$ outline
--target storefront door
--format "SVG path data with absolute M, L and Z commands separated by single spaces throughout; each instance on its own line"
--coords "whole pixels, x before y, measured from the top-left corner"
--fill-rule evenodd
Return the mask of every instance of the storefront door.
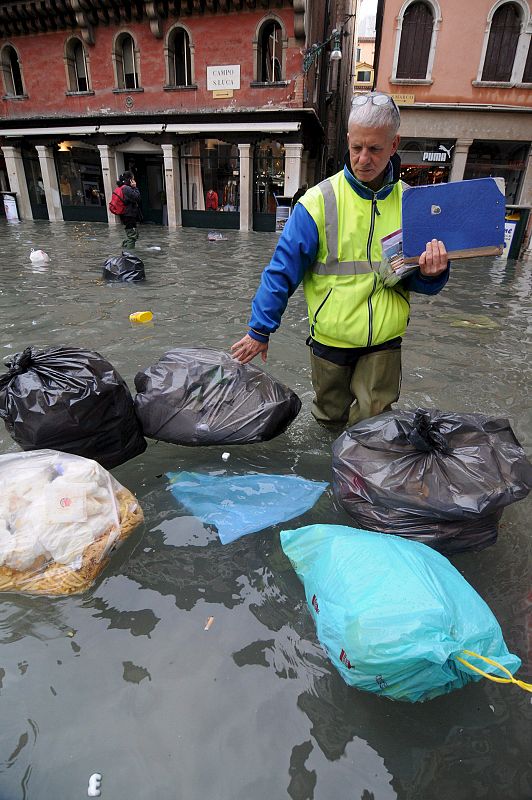
M 141 207 L 145 224 L 167 225 L 166 198 L 164 179 L 164 167 L 163 156 L 138 153 L 126 153 L 124 156 L 125 168 L 133 172 L 141 195 Z

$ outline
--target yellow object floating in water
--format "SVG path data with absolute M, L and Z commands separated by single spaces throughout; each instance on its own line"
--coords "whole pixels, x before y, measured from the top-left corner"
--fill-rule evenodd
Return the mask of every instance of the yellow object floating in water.
M 137 311 L 139 312 L 134 312 L 129 315 L 129 321 L 136 323 L 144 323 L 149 322 L 153 320 L 153 313 L 150 311 Z

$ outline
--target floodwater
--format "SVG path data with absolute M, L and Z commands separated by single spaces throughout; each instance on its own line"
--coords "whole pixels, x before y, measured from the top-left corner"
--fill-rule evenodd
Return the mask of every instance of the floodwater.
M 531 800 L 531 696 L 516 687 L 482 681 L 445 697 L 421 704 L 396 703 L 346 687 L 316 640 L 303 589 L 280 548 L 278 527 L 224 546 L 194 518 L 183 515 L 167 488 L 166 472 L 184 470 L 221 473 L 276 472 L 329 481 L 331 437 L 312 420 L 304 299 L 298 290 L 270 347 L 268 370 L 302 396 L 303 411 L 285 434 L 266 444 L 226 448 L 185 448 L 151 441 L 146 452 L 112 473 L 139 497 L 147 523 L 127 541 L 89 592 L 61 599 L 0 594 L 0 799 L 86 798 L 90 775 L 102 774 L 101 797 L 124 800 L 152 798 L 194 800 L 393 800 Z M 226 231 L 227 241 L 207 242 L 207 230 L 172 231 L 145 225 L 136 251 L 145 262 L 148 279 L 144 285 L 105 285 L 100 266 L 109 254 L 118 254 L 122 231 L 102 225 L 39 222 L 14 225 L 0 222 L 2 355 L 8 356 L 28 346 L 70 345 L 95 349 L 111 361 L 133 389 L 133 376 L 174 346 L 199 345 L 226 349 L 245 332 L 250 299 L 278 235 Z M 424 406 L 508 416 L 529 457 L 532 453 L 531 365 L 531 264 L 485 260 L 457 263 L 449 286 L 436 298 L 416 297 L 404 348 L 403 407 Z M 524 660 L 519 676 L 531 681 L 532 629 L 526 627 L 531 497 L 505 510 L 497 546 L 451 559 L 490 605 L 502 627 L 508 647 Z M 322 522 L 350 524 L 328 492 L 310 512 L 283 527 Z M 130 311 L 153 310 L 154 323 L 134 326 L 127 320 Z M 43 248 L 52 256 L 48 267 L 31 265 L 30 247 Z M 19 450 L 1 426 L 0 453 Z M 220 458 L 224 449 L 232 454 L 227 464 Z

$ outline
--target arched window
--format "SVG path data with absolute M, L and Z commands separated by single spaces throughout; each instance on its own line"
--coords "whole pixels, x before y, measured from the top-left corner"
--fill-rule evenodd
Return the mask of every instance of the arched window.
M 498 8 L 495 12 L 492 19 L 482 75 L 482 81 L 510 82 L 518 43 L 520 37 L 521 17 L 520 8 L 514 3 L 506 3 Z
M 283 47 L 281 26 L 276 20 L 269 20 L 264 23 L 261 29 L 259 36 L 258 59 L 258 80 L 261 82 L 276 82 L 283 80 L 282 59 L 282 51 Z
M 176 27 L 170 33 L 168 40 L 167 52 L 168 66 L 168 86 L 191 86 L 193 83 L 191 50 L 189 34 L 183 27 Z
M 432 8 L 424 2 L 413 2 L 406 10 L 403 18 L 400 45 L 396 73 L 396 79 L 427 79 L 428 66 L 434 23 Z
M 3 77 L 5 92 L 6 96 L 16 97 L 20 97 L 24 96 L 24 89 L 21 68 L 17 52 L 14 47 L 10 45 L 6 45 L 2 50 L 1 57 L 1 66 Z
M 116 73 L 116 84 L 118 89 L 137 89 L 140 85 L 139 79 L 138 56 L 134 41 L 131 35 L 127 33 L 122 33 L 117 38 L 115 44 L 114 57 Z
M 68 84 L 68 88 L 70 92 L 85 92 L 90 90 L 89 83 L 86 52 L 80 39 L 76 38 L 71 38 L 67 44 L 65 56 Z

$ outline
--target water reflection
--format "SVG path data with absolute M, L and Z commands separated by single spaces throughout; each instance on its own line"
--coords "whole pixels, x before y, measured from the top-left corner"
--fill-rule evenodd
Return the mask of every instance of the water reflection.
M 415 800 L 447 799 L 530 800 L 532 789 L 528 765 L 530 698 L 513 687 L 481 683 L 423 705 L 394 703 L 349 689 L 335 672 L 317 640 L 302 588 L 279 545 L 279 526 L 222 547 L 215 533 L 181 510 L 167 490 L 166 471 L 223 471 L 222 448 L 181 448 L 151 441 L 145 453 L 112 473 L 138 496 L 147 521 L 122 547 L 87 594 L 59 599 L 0 595 L 1 798 L 81 797 L 94 770 L 103 773 L 102 795 L 119 800 L 137 796 L 263 800 L 286 797 L 296 800 Z M 276 234 L 227 233 L 227 240 L 208 244 L 206 231 L 144 227 L 136 253 L 144 260 L 148 280 L 142 285 L 107 285 L 101 278 L 101 264 L 120 249 L 121 231 L 87 223 L 35 223 L 8 228 L 0 222 L 0 244 L 4 257 L 0 302 L 3 327 L 1 354 L 8 356 L 29 346 L 69 345 L 94 348 L 112 362 L 133 389 L 133 376 L 173 347 L 201 345 L 225 349 L 243 333 L 261 267 L 277 241 Z M 473 260 L 454 265 L 450 286 L 436 298 L 414 297 L 404 352 L 402 407 L 427 405 L 451 411 L 476 411 L 510 418 L 518 439 L 532 453 L 530 369 L 532 266 Z M 284 436 L 259 446 L 231 448 L 231 472 L 290 473 L 329 482 L 332 436 L 309 418 L 311 398 L 304 299 L 297 291 L 270 347 L 268 370 L 297 391 L 303 401 L 303 410 Z M 493 608 L 510 648 L 524 659 L 522 678 L 530 680 L 532 637 L 526 626 L 531 499 L 505 510 L 497 545 L 480 553 L 461 555 L 452 561 Z M 333 503 L 330 489 L 309 513 L 280 527 L 323 522 L 350 524 L 347 515 Z M 150 327 L 131 325 L 128 314 L 145 308 L 155 313 Z M 53 261 L 37 271 L 29 259 L 31 247 L 45 249 Z M 19 449 L 0 426 L 0 453 Z

